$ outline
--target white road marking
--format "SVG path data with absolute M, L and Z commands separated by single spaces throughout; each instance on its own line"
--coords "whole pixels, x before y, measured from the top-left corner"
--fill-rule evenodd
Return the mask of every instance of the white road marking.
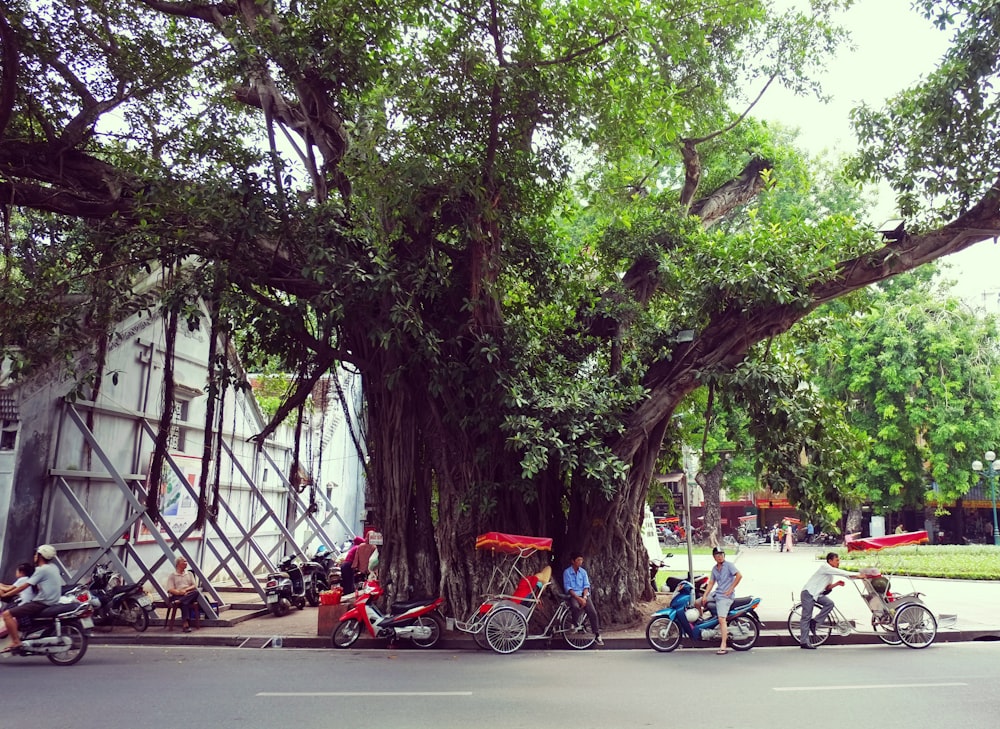
M 304 697 L 411 697 L 419 696 L 434 697 L 459 696 L 472 696 L 472 691 L 448 691 L 440 692 L 428 691 L 424 692 L 416 691 L 341 691 L 337 692 L 260 692 L 255 695 L 259 697 L 289 697 L 293 698 Z
M 836 685 L 788 687 L 774 687 L 773 690 L 779 692 L 802 691 L 870 690 L 871 689 L 878 690 L 882 689 L 905 688 L 951 687 L 966 686 L 969 684 L 962 682 L 948 682 L 946 683 L 930 683 L 886 684 L 842 685 Z

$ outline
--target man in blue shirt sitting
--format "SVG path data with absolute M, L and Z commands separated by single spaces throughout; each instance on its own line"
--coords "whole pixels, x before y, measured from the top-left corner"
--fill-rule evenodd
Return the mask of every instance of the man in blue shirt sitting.
M 574 622 L 579 626 L 582 612 L 586 613 L 597 644 L 603 646 L 604 642 L 600 636 L 600 621 L 591 596 L 591 586 L 587 572 L 582 566 L 584 559 L 582 553 L 575 551 L 572 555 L 571 564 L 563 573 L 563 586 L 567 594 L 567 598 Z

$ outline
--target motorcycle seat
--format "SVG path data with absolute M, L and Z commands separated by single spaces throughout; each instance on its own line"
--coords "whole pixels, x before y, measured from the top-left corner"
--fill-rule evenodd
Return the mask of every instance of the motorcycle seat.
M 746 596 L 742 597 L 738 597 L 734 598 L 732 605 L 730 609 L 731 610 L 743 607 L 751 604 L 755 598 L 751 596 Z M 717 614 L 717 606 L 715 600 L 713 599 L 707 603 L 706 608 L 713 616 Z
M 404 612 L 411 609 L 424 606 L 433 601 L 432 599 L 427 599 L 423 600 L 418 600 L 414 601 L 393 603 L 390 608 L 390 612 L 394 614 Z
M 76 610 L 82 603 L 75 601 L 73 602 L 56 604 L 45 608 L 34 617 L 43 618 L 51 618 L 62 614 L 71 612 Z

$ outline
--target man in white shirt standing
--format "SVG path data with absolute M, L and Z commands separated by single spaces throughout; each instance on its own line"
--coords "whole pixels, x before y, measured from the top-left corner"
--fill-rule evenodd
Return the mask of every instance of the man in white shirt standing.
M 801 603 L 800 648 L 807 649 L 816 649 L 809 637 L 812 627 L 826 619 L 834 607 L 834 602 L 828 597 L 828 593 L 837 586 L 843 586 L 846 582 L 835 578 L 842 577 L 847 577 L 851 579 L 857 579 L 861 576 L 839 569 L 839 556 L 834 552 L 829 552 L 826 557 L 826 561 L 806 583 L 800 595 Z M 819 613 L 813 619 L 813 612 L 815 603 L 821 606 Z

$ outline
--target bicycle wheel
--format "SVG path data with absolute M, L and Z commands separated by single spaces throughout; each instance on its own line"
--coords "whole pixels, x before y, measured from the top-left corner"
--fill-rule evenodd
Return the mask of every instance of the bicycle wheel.
M 579 628 L 574 624 L 571 611 L 567 609 L 561 618 L 559 628 L 566 643 L 571 647 L 578 650 L 583 650 L 589 648 L 594 644 L 596 637 L 592 631 L 588 616 L 584 613 L 582 616 L 582 622 Z
M 339 622 L 332 635 L 332 642 L 335 647 L 342 648 L 348 648 L 354 644 L 360 636 L 361 632 L 361 626 L 360 621 L 354 618 Z
M 477 632 L 473 633 L 473 637 L 477 647 L 484 650 L 489 648 L 489 645 L 486 639 L 485 625 Z
M 931 644 L 936 637 L 937 625 L 935 617 L 925 606 L 913 603 L 905 605 L 897 610 L 894 623 L 895 631 L 903 644 L 915 649 L 924 648 Z
M 878 638 L 884 643 L 888 645 L 901 645 L 901 641 L 895 629 L 892 625 L 881 622 L 878 617 L 873 615 L 872 620 L 872 628 Z
M 727 623 L 728 635 L 728 643 L 735 651 L 746 651 L 751 649 L 757 641 L 759 636 L 759 627 L 756 621 L 747 615 L 742 615 Z
M 509 654 L 519 649 L 527 639 L 527 624 L 525 618 L 519 611 L 512 608 L 502 608 L 494 611 L 488 618 L 484 627 L 486 642 L 493 651 L 500 654 Z
M 796 643 L 800 643 L 801 603 L 796 603 L 790 612 L 787 623 L 788 631 Z M 833 625 L 830 619 L 832 615 L 822 624 L 817 624 L 815 631 L 811 634 L 810 641 L 811 645 L 818 646 L 823 645 L 830 637 Z
M 678 625 L 668 617 L 653 617 L 647 626 L 646 633 L 647 640 L 652 648 L 659 652 L 670 652 L 676 649 L 680 643 L 681 633 Z

